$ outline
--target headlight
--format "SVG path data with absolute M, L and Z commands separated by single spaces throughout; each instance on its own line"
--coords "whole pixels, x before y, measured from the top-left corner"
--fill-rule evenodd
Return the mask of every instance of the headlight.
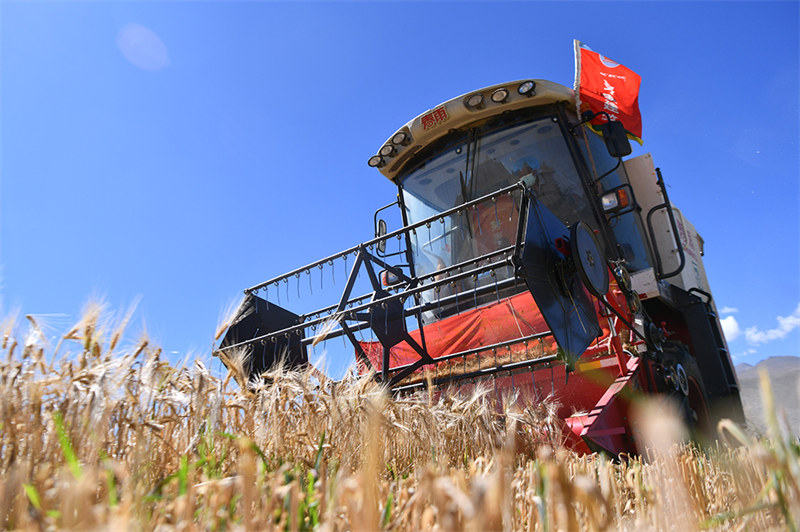
M 396 150 L 395 146 L 391 144 L 387 144 L 382 147 L 379 151 L 379 155 L 385 157 L 389 157 L 395 154 Z
M 473 109 L 480 109 L 483 105 L 484 98 L 482 94 L 478 93 L 472 95 L 467 98 L 466 103 L 466 107 Z
M 619 202 L 616 193 L 611 193 L 603 196 L 602 199 L 602 206 L 603 210 L 607 212 L 615 209 L 619 206 Z
M 391 142 L 396 145 L 407 145 L 410 141 L 410 137 L 406 132 L 401 131 L 392 136 Z
M 383 158 L 379 155 L 373 155 L 368 161 L 368 165 L 371 167 L 380 168 L 385 165 L 385 162 Z
M 529 80 L 522 83 L 518 88 L 518 93 L 522 95 L 530 96 L 534 95 L 536 85 L 533 80 Z
M 628 191 L 624 188 L 619 188 L 602 196 L 601 201 L 603 210 L 606 212 L 614 212 L 627 208 L 631 203 Z
M 508 90 L 504 88 L 501 88 L 494 91 L 491 96 L 491 100 L 495 103 L 500 103 L 504 102 L 507 98 L 509 94 Z

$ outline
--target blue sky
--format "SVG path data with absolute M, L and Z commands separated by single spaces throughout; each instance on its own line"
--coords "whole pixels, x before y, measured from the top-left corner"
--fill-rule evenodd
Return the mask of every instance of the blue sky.
M 2 313 L 37 314 L 56 332 L 75 322 L 88 298 L 99 296 L 120 313 L 140 297 L 133 330 L 143 328 L 177 360 L 189 356 L 208 358 L 214 331 L 224 307 L 249 286 L 370 238 L 374 209 L 393 201 L 397 189 L 365 162 L 399 126 L 440 102 L 477 88 L 514 79 L 543 78 L 571 86 L 574 77 L 573 38 L 640 73 L 644 147 L 634 153 L 651 152 L 669 184 L 670 197 L 706 240 L 705 264 L 736 362 L 754 362 L 770 355 L 800 355 L 800 206 L 798 2 L 510 2 L 242 2 L 1 2 L 0 8 L 0 260 Z

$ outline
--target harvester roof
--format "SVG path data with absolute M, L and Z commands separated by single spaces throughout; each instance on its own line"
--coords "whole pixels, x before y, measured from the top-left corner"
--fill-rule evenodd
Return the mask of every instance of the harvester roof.
M 511 111 L 564 101 L 574 106 L 574 90 L 549 81 L 536 79 L 514 81 L 496 85 L 473 91 L 449 100 L 421 114 L 396 131 L 380 148 L 377 155 L 369 159 L 370 166 L 376 166 L 384 176 L 394 181 L 403 168 L 419 150 L 454 130 L 496 115 L 501 112 Z

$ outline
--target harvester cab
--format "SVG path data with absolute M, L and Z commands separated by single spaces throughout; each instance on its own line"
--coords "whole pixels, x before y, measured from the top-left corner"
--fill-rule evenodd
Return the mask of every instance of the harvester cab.
M 398 186 L 397 201 L 375 213 L 375 239 L 248 288 L 245 300 L 215 353 L 227 364 L 242 350 L 247 358 L 246 379 L 254 379 L 279 364 L 292 369 L 309 364 L 308 348 L 338 336 L 349 340 L 359 373 L 368 374 L 398 392 L 414 391 L 430 385 L 467 388 L 487 380 L 498 394 L 534 401 L 550 394 L 562 405 L 560 412 L 569 440 L 576 449 L 618 452 L 636 450 L 627 421 L 631 392 L 672 394 L 679 401 L 687 419 L 701 430 L 723 415 L 742 420 L 737 384 L 702 264 L 702 239 L 669 200 L 661 175 L 648 155 L 622 161 L 632 151 L 619 122 L 606 123 L 602 137 L 585 125 L 593 116 L 577 116 L 572 90 L 545 80 L 522 80 L 478 90 L 448 101 L 415 118 L 392 135 L 367 162 Z M 278 297 L 289 281 L 349 258 L 352 266 L 337 303 L 298 315 L 282 308 Z M 380 212 L 397 207 L 403 227 L 390 231 Z M 368 279 L 368 293 L 358 296 L 358 278 Z

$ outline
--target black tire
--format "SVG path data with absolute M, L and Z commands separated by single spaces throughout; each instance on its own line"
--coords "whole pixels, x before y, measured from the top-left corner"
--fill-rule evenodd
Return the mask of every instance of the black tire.
M 701 443 L 708 442 L 713 438 L 714 428 L 708 405 L 708 398 L 698 364 L 683 344 L 669 342 L 664 344 L 661 358 L 664 366 L 664 392 L 676 401 L 684 421 L 693 439 Z

